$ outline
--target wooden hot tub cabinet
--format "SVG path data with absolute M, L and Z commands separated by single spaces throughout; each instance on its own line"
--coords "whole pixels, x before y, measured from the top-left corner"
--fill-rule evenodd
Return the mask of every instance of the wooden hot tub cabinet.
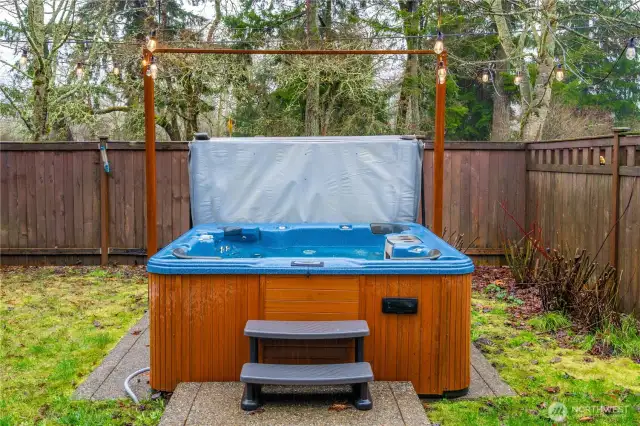
M 248 319 L 286 320 L 367 320 L 371 333 L 365 340 L 365 360 L 371 363 L 376 380 L 410 380 L 420 395 L 443 395 L 465 393 L 470 383 L 471 275 L 179 275 L 149 273 L 151 352 L 151 386 L 156 390 L 173 391 L 178 382 L 237 381 L 243 364 L 249 361 L 249 339 L 242 334 Z M 260 348 L 261 362 L 335 363 L 352 361 L 354 356 L 353 341 L 317 341 L 299 342 L 273 341 Z M 410 297 L 418 299 L 418 314 L 387 314 L 382 312 L 383 297 Z

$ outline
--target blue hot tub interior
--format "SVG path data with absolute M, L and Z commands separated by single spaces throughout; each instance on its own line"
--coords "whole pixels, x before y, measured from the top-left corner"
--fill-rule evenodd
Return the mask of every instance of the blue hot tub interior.
M 355 274 L 436 274 L 440 273 L 453 274 L 470 273 L 473 269 L 472 261 L 422 226 L 411 223 L 395 223 L 391 224 L 209 224 L 196 226 L 151 258 L 148 264 L 149 272 L 170 274 L 179 273 L 204 274 L 216 273 Z

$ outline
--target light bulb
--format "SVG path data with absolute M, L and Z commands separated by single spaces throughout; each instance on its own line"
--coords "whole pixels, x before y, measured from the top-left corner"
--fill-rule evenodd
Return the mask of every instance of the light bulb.
M 76 72 L 76 76 L 78 79 L 82 79 L 84 75 L 84 73 L 83 64 L 79 62 L 77 64 L 75 72 Z
M 514 79 L 514 84 L 518 86 L 520 85 L 522 80 L 522 76 L 520 72 L 521 71 L 518 71 Z
M 113 71 L 112 71 L 115 76 L 118 76 L 120 74 L 120 70 L 118 66 L 116 65 L 114 65 Z
M 27 51 L 28 50 L 24 49 L 22 50 L 22 54 L 19 60 L 19 62 L 20 66 L 24 67 L 26 65 L 28 61 Z
M 562 67 L 562 64 L 558 64 L 556 68 L 556 80 L 560 82 L 564 80 L 564 71 Z
M 155 80 L 157 76 L 158 69 L 157 64 L 153 63 L 149 66 L 150 74 L 150 76 Z
M 438 78 L 438 83 L 443 85 L 446 81 L 447 71 L 443 61 L 441 61 L 438 68 L 437 72 Z
M 433 49 L 436 54 L 441 54 L 444 50 L 443 34 L 439 31 L 438 32 L 436 41 L 434 45 L 434 49 Z
M 152 74 L 151 67 L 149 66 L 146 67 L 146 73 L 145 71 L 146 76 L 151 76 Z
M 146 44 L 147 50 L 152 53 L 156 50 L 157 44 L 157 42 L 155 36 L 155 31 L 152 31 L 150 35 L 147 39 L 147 43 Z
M 143 57 L 142 64 L 143 67 L 147 67 L 148 63 L 149 63 L 147 59 Z
M 484 70 L 481 77 L 483 83 L 485 83 L 489 82 L 490 78 L 489 73 L 487 70 Z
M 627 59 L 630 60 L 634 60 L 636 56 L 636 53 L 635 38 L 631 38 L 628 43 L 627 46 L 625 54 Z

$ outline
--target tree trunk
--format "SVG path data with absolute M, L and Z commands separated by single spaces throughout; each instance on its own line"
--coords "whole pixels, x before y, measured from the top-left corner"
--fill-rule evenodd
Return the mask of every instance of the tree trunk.
M 497 54 L 498 63 L 496 62 L 495 76 L 494 80 L 495 92 L 493 98 L 493 109 L 492 120 L 491 141 L 504 141 L 508 140 L 510 132 L 510 112 L 509 105 L 510 101 L 508 96 L 504 92 L 504 79 L 502 74 L 507 71 L 506 55 L 503 48 L 499 47 Z
M 33 132 L 32 136 L 35 141 L 39 141 L 46 138 L 48 131 L 48 101 L 51 76 L 50 72 L 48 59 L 46 55 L 48 51 L 45 39 L 44 6 L 43 0 L 32 0 L 28 2 L 27 13 L 27 22 L 24 23 L 30 30 L 34 43 L 39 46 L 39 51 L 33 52 L 37 55 L 34 64 L 34 76 L 32 84 L 33 100 L 32 126 Z
M 396 122 L 396 131 L 399 133 L 416 133 L 418 129 L 420 120 L 420 112 L 419 105 L 420 97 L 419 76 L 418 77 L 419 66 L 418 55 L 408 55 L 405 65 L 404 72 L 398 106 L 398 112 Z M 399 3 L 400 9 L 404 12 L 403 21 L 403 28 L 406 39 L 407 49 L 411 50 L 418 48 L 419 42 L 416 36 L 419 35 L 420 27 L 420 14 L 417 13 L 420 4 L 420 0 L 400 1 Z
M 306 92 L 305 115 L 305 135 L 311 136 L 320 134 L 320 114 L 319 110 L 320 96 L 320 89 L 317 71 L 310 67 Z M 307 27 L 308 49 L 315 49 L 319 34 L 317 20 L 317 5 L 315 0 L 307 0 Z
M 541 0 L 540 6 L 544 17 L 542 23 L 531 20 L 528 24 L 528 29 L 525 33 L 531 33 L 536 41 L 536 51 L 537 77 L 532 89 L 528 70 L 522 58 L 524 51 L 523 45 L 516 45 L 504 13 L 504 9 L 501 0 L 491 0 L 491 8 L 501 44 L 507 56 L 513 59 L 522 75 L 522 82 L 520 86 L 522 115 L 520 121 L 520 138 L 527 141 L 538 140 L 542 137 L 542 131 L 547 118 L 551 101 L 551 88 L 554 63 L 555 42 L 554 38 L 557 26 L 556 0 Z
M 552 97 L 552 86 L 554 66 L 555 42 L 555 33 L 557 25 L 557 21 L 556 0 L 542 0 L 541 5 L 549 22 L 548 25 L 542 28 L 538 44 L 538 72 L 531 96 L 531 101 L 524 112 L 521 124 L 521 132 L 523 140 L 528 141 L 541 140 L 544 127 L 547 119 Z

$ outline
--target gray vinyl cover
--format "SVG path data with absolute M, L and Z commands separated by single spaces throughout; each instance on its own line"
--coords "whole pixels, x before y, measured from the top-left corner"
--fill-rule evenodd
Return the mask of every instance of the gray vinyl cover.
M 191 200 L 193 224 L 247 222 L 258 223 L 397 222 L 415 222 L 418 212 L 423 152 L 423 145 L 419 141 L 398 136 L 371 136 L 367 137 L 287 137 L 223 138 L 191 141 L 189 163 Z

